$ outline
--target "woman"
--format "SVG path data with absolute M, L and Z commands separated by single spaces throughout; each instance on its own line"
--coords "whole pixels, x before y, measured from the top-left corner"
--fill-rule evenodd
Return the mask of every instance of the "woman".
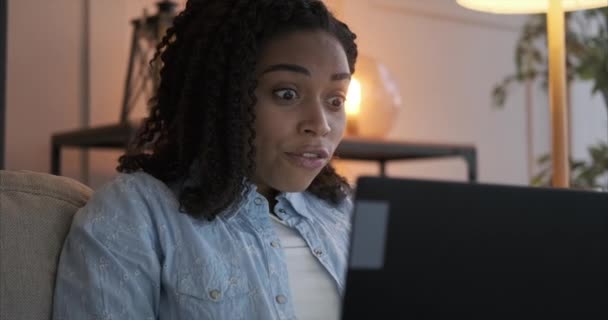
M 157 55 L 162 62 L 161 82 L 150 113 L 131 151 L 120 158 L 119 175 L 115 180 L 99 189 L 86 206 L 77 213 L 62 252 L 58 269 L 54 306 L 54 319 L 329 319 L 338 317 L 341 293 L 344 287 L 351 207 L 349 185 L 334 171 L 329 162 L 343 134 L 345 126 L 344 100 L 357 55 L 355 35 L 332 15 L 319 0 L 190 0 L 160 45 Z

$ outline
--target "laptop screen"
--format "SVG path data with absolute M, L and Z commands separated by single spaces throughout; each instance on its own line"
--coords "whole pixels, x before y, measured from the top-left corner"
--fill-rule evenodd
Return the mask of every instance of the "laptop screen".
M 568 315 L 581 319 L 608 319 L 608 193 L 450 182 L 381 178 L 362 178 L 357 181 L 348 273 L 342 309 L 342 319 L 445 319 L 460 316 L 479 319 L 536 319 Z

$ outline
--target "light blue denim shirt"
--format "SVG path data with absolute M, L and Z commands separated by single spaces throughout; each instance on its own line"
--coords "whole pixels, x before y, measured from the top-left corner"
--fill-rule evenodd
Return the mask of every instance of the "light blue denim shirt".
M 121 174 L 113 181 L 98 190 L 84 208 L 77 213 L 63 248 L 58 268 L 54 300 L 54 319 L 133 319 L 205 319 L 250 320 L 295 319 L 285 259 L 270 218 L 268 201 L 252 188 L 245 196 L 245 200 L 213 221 L 198 220 L 179 212 L 177 199 L 173 191 L 162 182 L 143 172 L 129 174 Z M 334 280 L 341 295 L 344 288 L 350 230 L 351 201 L 347 200 L 337 208 L 311 194 L 304 193 L 280 193 L 274 212 L 289 225 L 299 231 L 312 252 Z

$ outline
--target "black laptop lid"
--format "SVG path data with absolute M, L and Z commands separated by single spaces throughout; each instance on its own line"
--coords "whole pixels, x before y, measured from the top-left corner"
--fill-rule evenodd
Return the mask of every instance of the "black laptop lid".
M 464 319 L 547 319 L 566 316 L 579 319 L 608 319 L 608 195 L 604 193 L 566 190 L 382 178 L 360 178 L 357 183 L 348 273 L 342 311 L 344 319 L 451 319 L 457 317 Z

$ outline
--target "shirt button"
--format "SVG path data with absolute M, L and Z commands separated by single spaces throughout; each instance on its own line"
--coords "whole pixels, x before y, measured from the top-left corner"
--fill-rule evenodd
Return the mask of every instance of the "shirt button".
M 285 304 L 287 302 L 287 298 L 283 295 L 277 295 L 276 298 L 275 297 L 277 303 L 281 304 Z
M 323 251 L 320 249 L 314 249 L 313 251 L 315 255 L 320 257 L 321 256 L 323 255 Z
M 274 248 L 276 248 L 280 247 L 280 246 L 279 242 L 275 241 L 271 241 L 270 245 Z
M 209 293 L 209 295 L 212 300 L 216 300 L 220 298 L 221 296 L 221 292 L 218 290 L 211 290 Z
M 256 205 L 261 205 L 263 201 L 262 200 L 261 198 L 256 198 L 255 197 L 254 202 Z

